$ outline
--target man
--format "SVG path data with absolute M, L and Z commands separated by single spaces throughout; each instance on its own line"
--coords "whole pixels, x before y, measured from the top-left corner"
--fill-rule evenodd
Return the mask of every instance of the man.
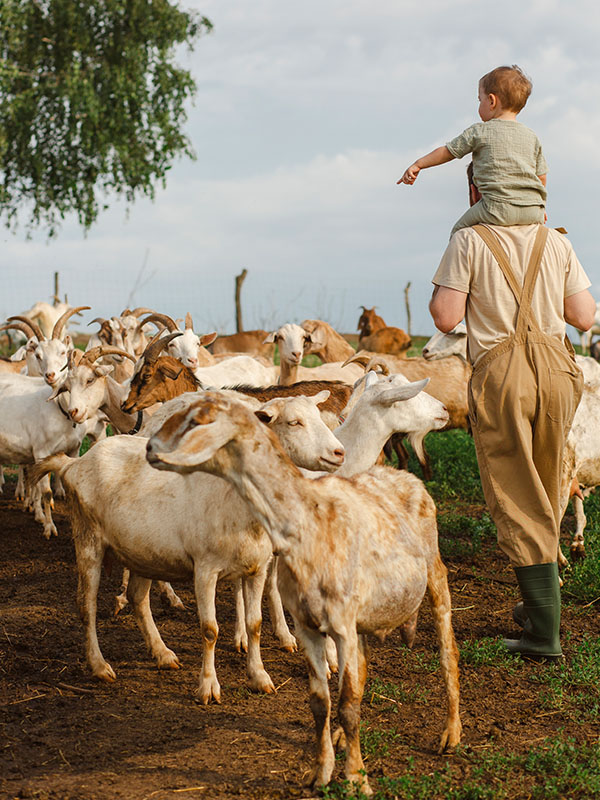
M 512 616 L 524 628 L 520 640 L 504 640 L 509 650 L 529 657 L 562 658 L 559 635 L 560 617 L 560 590 L 557 561 L 560 520 L 560 489 L 562 450 L 581 396 L 583 379 L 565 335 L 566 323 L 586 331 L 593 323 L 596 304 L 588 289 L 590 283 L 569 242 L 561 233 L 538 224 L 505 227 L 484 225 L 460 229 L 452 237 L 433 280 L 435 287 L 429 309 L 438 330 L 449 332 L 466 316 L 469 358 L 474 368 L 469 387 L 469 412 L 485 498 L 498 531 L 498 543 L 514 568 L 523 599 Z M 470 201 L 473 205 L 480 197 L 470 177 Z

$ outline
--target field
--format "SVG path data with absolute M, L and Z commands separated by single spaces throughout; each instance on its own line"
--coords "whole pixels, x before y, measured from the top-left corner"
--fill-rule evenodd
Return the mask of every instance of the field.
M 306 671 L 302 656 L 278 651 L 266 612 L 263 630 L 264 663 L 279 691 L 274 695 L 257 695 L 246 690 L 244 660 L 232 647 L 234 608 L 231 587 L 223 583 L 218 596 L 219 637 L 216 661 L 223 694 L 222 705 L 197 705 L 193 695 L 200 664 L 200 640 L 190 585 L 175 586 L 186 606 L 184 612 L 163 608 L 157 595 L 153 595 L 153 608 L 160 632 L 184 663 L 180 671 L 158 671 L 148 657 L 132 616 L 126 609 L 114 620 L 111 611 L 121 575 L 104 576 L 100 589 L 98 631 L 103 653 L 118 674 L 117 683 L 102 686 L 91 678 L 83 657 L 83 632 L 75 606 L 76 572 L 68 522 L 57 502 L 58 538 L 45 542 L 39 525 L 13 500 L 14 482 L 7 484 L 0 502 L 3 554 L 0 579 L 0 797 L 63 800 L 174 800 L 178 798 L 308 798 L 312 794 L 302 786 L 313 757 L 313 724 L 308 705 Z M 492 798 L 600 798 L 600 536 L 600 502 L 593 496 L 586 500 L 588 557 L 565 576 L 562 632 L 566 661 L 559 665 L 536 664 L 505 656 L 499 640 L 503 634 L 518 634 L 510 615 L 517 596 L 513 574 L 495 547 L 495 531 L 483 504 L 472 443 L 466 434 L 457 431 L 430 435 L 426 444 L 433 458 L 434 479 L 427 486 L 438 504 L 442 554 L 449 570 L 456 633 L 461 655 L 463 742 L 454 754 L 436 754 L 446 707 L 428 603 L 422 609 L 415 648 L 410 652 L 394 633 L 382 644 L 373 641 L 369 678 L 362 708 L 362 749 L 376 797 L 469 800 Z M 341 759 L 333 783 L 324 793 L 327 798 L 360 797 L 341 781 Z M 573 530 L 573 520 L 567 515 L 565 529 Z

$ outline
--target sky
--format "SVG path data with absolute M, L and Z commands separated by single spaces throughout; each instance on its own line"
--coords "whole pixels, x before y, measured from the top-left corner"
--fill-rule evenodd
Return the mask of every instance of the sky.
M 374 306 L 389 325 L 407 328 L 404 290 L 408 282 L 413 334 L 430 335 L 435 331 L 427 310 L 433 277 L 454 223 L 467 207 L 466 159 L 423 171 L 413 187 L 395 185 L 407 165 L 476 122 L 478 77 L 504 63 L 518 63 L 533 80 L 533 93 L 518 119 L 538 133 L 548 164 L 548 224 L 565 227 L 592 284 L 591 292 L 600 300 L 600 281 L 596 187 L 600 165 L 600 7 L 589 0 L 506 0 L 501 4 L 485 0 L 306 0 L 292 3 L 285 0 L 183 0 L 178 5 L 207 15 L 215 30 L 176 57 L 191 72 L 199 88 L 185 125 L 198 159 L 177 161 L 155 201 L 139 200 L 130 208 L 113 201 L 86 236 L 73 220 L 66 220 L 56 240 L 0 229 L 1 316 L 17 313 L 52 295 L 54 271 L 60 272 L 60 290 L 73 305 L 92 305 L 84 320 L 117 314 L 127 306 L 146 306 L 178 318 L 191 311 L 197 332 L 234 332 L 234 278 L 244 267 L 249 271 L 242 290 L 243 327 L 272 329 L 308 318 L 323 318 L 345 333 L 355 331 L 361 305 Z

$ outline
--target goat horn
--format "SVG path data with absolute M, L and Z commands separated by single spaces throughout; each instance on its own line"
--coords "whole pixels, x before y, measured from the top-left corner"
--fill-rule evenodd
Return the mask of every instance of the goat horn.
M 142 356 L 146 364 L 154 364 L 163 350 L 171 340 L 184 334 L 180 331 L 177 331 L 161 338 L 155 337 L 147 346 Z
M 342 365 L 342 367 L 352 363 L 356 363 L 363 367 L 366 372 L 370 370 L 378 370 L 387 376 L 391 372 L 389 363 L 379 356 L 373 355 L 367 351 L 362 350 L 349 357 Z
M 68 319 L 72 316 L 84 310 L 88 310 L 92 307 L 86 306 L 82 306 L 80 307 L 72 308 L 66 311 L 55 323 L 52 333 L 52 339 L 61 339 L 64 327 Z
M 40 342 L 45 340 L 45 337 L 40 328 L 37 324 L 25 316 L 15 315 L 8 318 L 9 321 L 14 320 L 19 320 L 27 325 L 31 330 L 31 332 L 28 336 L 29 339 L 31 335 L 35 335 Z
M 137 359 L 129 353 L 119 348 L 108 346 L 96 346 L 85 352 L 79 364 L 85 362 L 89 364 L 94 363 L 99 357 L 110 355 L 120 355 L 130 359 L 133 363 L 137 363 Z
M 190 312 L 186 312 L 185 322 L 185 326 L 186 330 L 193 330 L 193 324 L 192 317 Z
M 124 309 L 119 316 L 131 315 L 132 316 L 138 317 L 145 313 L 151 314 L 155 312 L 153 310 L 145 307 L 138 307 L 132 310 L 128 308 Z
M 170 332 L 174 332 L 179 330 L 178 326 L 172 318 L 164 314 L 153 313 L 143 320 L 140 321 L 140 324 L 143 325 L 149 322 L 153 322 L 154 323 L 158 322 L 164 325 Z
M 104 318 L 97 317 L 95 319 L 88 323 L 88 326 L 93 324 L 96 323 L 100 324 L 102 326 L 107 320 Z

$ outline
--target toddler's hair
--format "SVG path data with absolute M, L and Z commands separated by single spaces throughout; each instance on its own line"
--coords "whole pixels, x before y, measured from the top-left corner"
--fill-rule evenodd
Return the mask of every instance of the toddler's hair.
M 496 68 L 482 77 L 479 83 L 485 94 L 495 94 L 504 108 L 518 113 L 525 105 L 532 89 L 532 82 L 516 64 L 511 66 L 503 66 Z

